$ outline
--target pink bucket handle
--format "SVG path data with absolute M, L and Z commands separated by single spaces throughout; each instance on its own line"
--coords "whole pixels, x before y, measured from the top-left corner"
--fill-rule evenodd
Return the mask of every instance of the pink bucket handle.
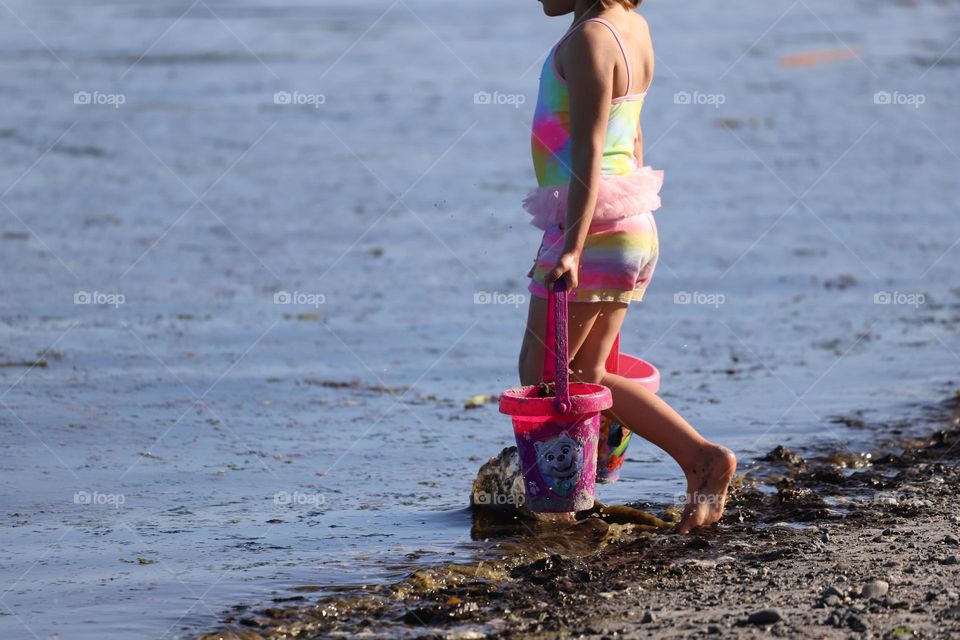
M 619 374 L 620 372 L 620 333 L 618 332 L 613 344 L 611 350 L 605 363 L 605 368 L 608 373 Z
M 571 406 L 569 393 L 568 310 L 567 288 L 565 278 L 560 278 L 554 284 L 552 290 L 548 287 L 548 308 L 545 341 L 545 354 L 543 370 L 543 378 L 545 382 L 555 382 L 554 407 L 559 414 L 570 412 Z

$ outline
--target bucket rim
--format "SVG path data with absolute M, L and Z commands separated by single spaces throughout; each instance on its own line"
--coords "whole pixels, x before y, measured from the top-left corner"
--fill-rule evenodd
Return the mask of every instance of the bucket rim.
M 551 417 L 561 417 L 596 413 L 610 408 L 613 403 L 611 391 L 604 385 L 588 383 L 569 383 L 571 409 L 565 413 L 557 413 L 554 404 L 554 397 L 527 397 L 540 385 L 523 385 L 503 391 L 499 399 L 499 412 L 512 416 Z

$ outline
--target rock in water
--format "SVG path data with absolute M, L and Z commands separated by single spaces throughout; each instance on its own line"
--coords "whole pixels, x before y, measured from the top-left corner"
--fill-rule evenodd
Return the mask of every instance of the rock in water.
M 471 495 L 471 507 L 501 511 L 536 520 L 536 514 L 525 507 L 525 492 L 517 447 L 513 446 L 502 450 L 496 457 L 492 458 L 481 467 L 473 484 Z
M 775 462 L 780 461 L 786 462 L 789 466 L 800 467 L 805 465 L 805 461 L 803 458 L 781 445 L 779 445 L 769 452 L 763 459 L 767 461 Z
M 482 465 L 474 482 L 471 493 L 471 506 L 476 509 L 495 514 L 498 518 L 509 519 L 517 517 L 545 522 L 574 524 L 577 520 L 582 521 L 593 516 L 607 523 L 635 525 L 641 531 L 668 528 L 671 524 L 644 511 L 626 506 L 609 506 L 597 501 L 591 509 L 578 512 L 575 520 L 573 514 L 551 514 L 534 512 L 525 506 L 525 489 L 517 446 L 505 449 Z

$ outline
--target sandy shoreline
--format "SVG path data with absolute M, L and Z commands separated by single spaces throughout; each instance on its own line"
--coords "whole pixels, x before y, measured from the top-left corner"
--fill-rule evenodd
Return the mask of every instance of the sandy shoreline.
M 894 431 L 872 453 L 853 453 L 841 446 L 801 456 L 780 447 L 748 467 L 733 493 L 722 527 L 684 536 L 639 531 L 635 526 L 609 524 L 593 519 L 568 532 L 568 552 L 548 552 L 559 544 L 557 532 L 547 532 L 524 552 L 474 566 L 423 570 L 394 585 L 354 591 L 316 602 L 281 603 L 256 612 L 238 608 L 221 631 L 203 638 L 442 637 L 446 638 L 687 637 L 691 635 L 813 637 L 954 637 L 960 633 L 960 509 L 955 498 L 960 494 L 960 396 L 930 410 L 930 431 L 924 437 L 907 437 Z M 592 541 L 595 550 L 584 555 L 573 540 Z

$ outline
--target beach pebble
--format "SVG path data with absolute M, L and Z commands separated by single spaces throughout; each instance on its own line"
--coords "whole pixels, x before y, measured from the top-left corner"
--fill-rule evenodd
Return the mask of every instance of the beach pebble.
M 681 562 L 681 564 L 705 570 L 715 569 L 717 565 L 717 561 L 713 560 L 693 558 L 691 559 L 687 559 Z
M 655 618 L 651 612 L 647 611 L 648 612 L 645 612 L 643 617 L 641 621 L 641 623 L 651 623 L 653 622 Z
M 948 565 L 955 565 L 960 564 L 960 557 L 955 554 L 947 557 L 941 560 L 941 564 Z
M 781 612 L 776 608 L 767 608 L 755 612 L 750 615 L 747 620 L 748 624 L 763 625 L 773 624 L 783 619 Z
M 847 624 L 851 629 L 855 631 L 862 632 L 867 630 L 867 626 L 864 622 L 859 616 L 851 614 L 847 619 Z
M 889 590 L 889 583 L 883 580 L 874 580 L 865 583 L 861 590 L 861 596 L 866 599 L 879 598 L 885 596 Z
M 942 543 L 955 546 L 960 545 L 960 540 L 956 537 L 952 535 L 948 534 L 943 538 Z
M 832 595 L 834 596 L 843 597 L 844 593 L 834 586 L 828 586 L 822 591 L 821 596 L 825 598 Z

